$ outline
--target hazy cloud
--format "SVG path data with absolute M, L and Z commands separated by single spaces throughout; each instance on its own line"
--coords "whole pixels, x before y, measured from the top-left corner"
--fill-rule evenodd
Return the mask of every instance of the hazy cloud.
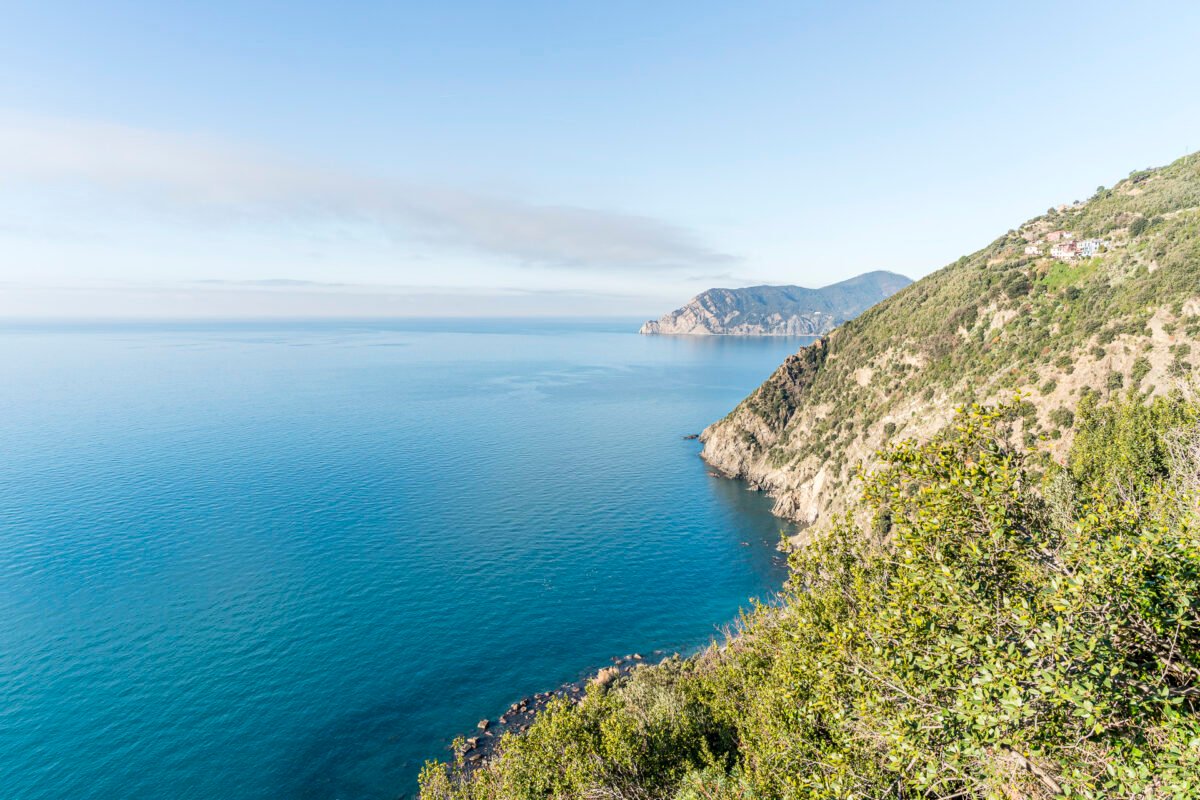
M 535 289 L 503 286 L 462 288 L 453 286 L 415 285 L 329 284 L 318 282 L 267 279 L 259 281 L 200 280 L 180 284 L 109 282 L 86 285 L 45 285 L 10 283 L 0 295 L 0 320 L 63 318 L 94 319 L 317 318 L 408 317 L 495 317 L 580 315 L 634 317 L 643 316 L 667 302 L 619 292 Z
M 689 282 L 706 283 L 710 288 L 723 287 L 744 287 L 776 283 L 780 281 L 761 277 L 748 276 L 729 272 L 721 272 L 719 273 L 712 273 L 688 275 L 684 280 Z
M 214 290 L 231 289 L 286 291 L 335 291 L 349 293 L 404 293 L 412 295 L 468 293 L 478 296 L 493 296 L 511 295 L 549 297 L 561 296 L 642 299 L 644 295 L 632 292 L 623 292 L 517 286 L 473 286 L 466 290 L 461 286 L 429 284 L 331 282 L 282 278 L 236 280 L 224 279 L 200 279 L 186 282 L 180 286 Z M 137 287 L 142 290 L 172 291 L 181 287 L 159 284 L 151 287 L 145 285 Z M 126 284 L 119 287 L 127 289 L 131 286 Z
M 250 222 L 341 225 L 372 230 L 390 239 L 425 242 L 477 251 L 539 266 L 635 269 L 657 269 L 724 265 L 737 259 L 703 245 L 690 231 L 662 221 L 638 215 L 565 205 L 536 204 L 516 198 L 392 180 L 295 163 L 212 140 L 122 126 L 0 114 L 0 182 L 87 190 L 92 202 L 133 204 L 195 224 Z
M 338 288 L 352 286 L 345 283 L 279 278 L 273 279 L 255 279 L 239 280 L 217 279 L 203 279 L 191 282 L 195 284 L 200 285 L 274 288 Z

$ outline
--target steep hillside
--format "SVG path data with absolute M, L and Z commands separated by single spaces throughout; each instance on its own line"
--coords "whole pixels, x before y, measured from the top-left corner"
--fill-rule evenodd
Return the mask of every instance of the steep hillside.
M 639 798 L 645 800 L 722 800 L 848 798 L 911 800 L 1033 800 L 1041 798 L 1200 799 L 1200 406 L 1177 396 L 1153 399 L 1130 393 L 1103 405 L 1092 394 L 1079 405 L 1069 463 L 1038 479 L 1012 441 L 1013 408 L 968 408 L 929 443 L 901 442 L 881 453 L 882 467 L 863 481 L 867 527 L 837 517 L 826 535 L 790 555 L 792 576 L 778 604 L 757 607 L 742 618 L 738 633 L 691 658 L 600 671 L 582 693 L 553 698 L 524 734 L 505 734 L 481 753 L 479 737 L 457 740 L 452 764 L 429 763 L 422 774 L 422 800 L 539 800 L 545 798 Z
M 796 286 L 757 286 L 738 289 L 711 289 L 697 296 L 681 308 L 643 325 L 640 332 L 644 334 L 749 335 L 822 335 L 911 283 L 907 277 L 877 270 L 817 290 Z
M 582 695 L 554 698 L 523 735 L 506 734 L 484 753 L 475 738 L 458 740 L 451 764 L 429 763 L 422 775 L 422 800 L 580 797 L 730 800 L 753 798 L 1085 798 L 1200 798 L 1200 402 L 1191 377 L 1200 342 L 1200 157 L 1192 156 L 1160 170 L 1137 173 L 1084 204 L 1050 212 L 897 294 L 795 355 L 724 420 L 705 431 L 706 458 L 776 493 L 782 513 L 810 521 L 844 507 L 789 559 L 792 574 L 778 602 L 747 611 L 735 634 L 692 657 L 597 674 Z M 958 401 L 1006 396 L 1007 404 L 952 409 Z
M 957 403 L 1025 395 L 1018 433 L 1026 447 L 1044 438 L 1035 466 L 1060 457 L 1069 445 L 1072 410 L 1087 388 L 1107 393 L 1135 385 L 1150 394 L 1161 394 L 1188 378 L 1200 353 L 1200 155 L 1190 155 L 1164 168 L 1137 172 L 1081 204 L 1053 209 L 903 290 L 788 359 L 775 374 L 725 418 L 704 431 L 704 458 L 712 465 L 773 494 L 780 515 L 809 523 L 856 500 L 852 477 L 889 439 L 927 438 L 947 423 Z

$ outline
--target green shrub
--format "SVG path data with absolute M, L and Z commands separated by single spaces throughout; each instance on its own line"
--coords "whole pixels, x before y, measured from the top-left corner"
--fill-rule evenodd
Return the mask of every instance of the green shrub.
M 1070 409 L 1060 407 L 1050 412 L 1049 417 L 1050 421 L 1060 429 L 1069 429 L 1073 426 L 1074 420 L 1074 414 Z
M 1151 365 L 1149 360 L 1143 356 L 1139 356 L 1134 362 L 1131 369 L 1131 381 L 1134 386 L 1138 386 L 1151 369 Z

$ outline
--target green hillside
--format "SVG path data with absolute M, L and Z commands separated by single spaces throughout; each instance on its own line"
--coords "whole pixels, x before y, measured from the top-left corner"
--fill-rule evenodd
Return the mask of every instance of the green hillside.
M 523 736 L 507 735 L 489 759 L 428 765 L 422 776 L 422 798 L 675 798 L 682 800 L 797 798 L 1200 798 L 1200 408 L 1192 375 L 1200 339 L 1200 158 L 1193 155 L 1163 169 L 1136 173 L 1083 204 L 1050 212 L 909 287 L 787 360 L 764 385 L 706 433 L 706 459 L 776 495 L 780 512 L 813 522 L 806 545 L 791 554 L 792 575 L 779 603 L 747 612 L 736 634 L 692 658 L 675 658 L 591 685 L 582 701 L 555 700 Z
M 1048 212 L 883 301 L 793 358 L 727 417 L 705 432 L 705 456 L 713 465 L 775 494 L 780 515 L 808 522 L 853 503 L 858 494 L 846 491 L 858 468 L 874 463 L 874 452 L 895 437 L 927 438 L 943 426 L 956 403 L 1004 398 L 1019 389 L 1026 395 L 1021 436 L 1029 447 L 1042 435 L 1051 438 L 1039 457 L 1041 465 L 1061 457 L 1069 443 L 1071 410 L 1085 387 L 1110 393 L 1132 385 L 1158 395 L 1185 380 L 1200 353 L 1200 156 L 1194 154 L 1162 169 L 1137 172 L 1082 204 Z M 1064 260 L 1050 255 L 1057 234 L 1060 242 L 1099 240 L 1097 255 Z

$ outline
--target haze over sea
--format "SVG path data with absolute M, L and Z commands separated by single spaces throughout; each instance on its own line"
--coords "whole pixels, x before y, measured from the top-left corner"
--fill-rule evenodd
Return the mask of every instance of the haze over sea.
M 0 795 L 9 800 L 53 798 L 255 800 L 274 798 L 390 800 L 412 790 L 422 760 L 446 755 L 447 742 L 524 695 L 558 686 L 627 653 L 684 650 L 706 643 L 752 597 L 769 597 L 785 572 L 774 549 L 780 527 L 766 498 L 707 473 L 696 442 L 681 439 L 723 415 L 803 343 L 796 339 L 644 337 L 633 321 L 490 321 L 13 325 L 0 328 Z

